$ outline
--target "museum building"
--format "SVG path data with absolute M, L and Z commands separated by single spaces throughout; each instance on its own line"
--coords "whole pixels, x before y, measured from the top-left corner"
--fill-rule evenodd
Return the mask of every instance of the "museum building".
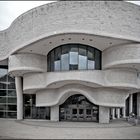
M 30 10 L 16 18 L 6 30 L 0 31 L 0 118 L 17 118 L 18 120 L 27 119 L 46 119 L 52 121 L 87 121 L 103 123 L 109 123 L 110 120 L 124 118 L 133 112 L 138 118 L 140 115 L 140 16 L 140 7 L 137 5 L 122 1 L 60 1 L 40 6 Z

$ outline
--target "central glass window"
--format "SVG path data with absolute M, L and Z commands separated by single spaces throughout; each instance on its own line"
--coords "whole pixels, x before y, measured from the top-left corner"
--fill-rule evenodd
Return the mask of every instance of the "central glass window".
M 101 51 L 93 47 L 87 45 L 77 44 L 64 44 L 66 45 L 62 45 L 55 48 L 48 53 L 47 59 L 48 71 L 60 71 L 77 70 L 100 70 L 101 68 Z

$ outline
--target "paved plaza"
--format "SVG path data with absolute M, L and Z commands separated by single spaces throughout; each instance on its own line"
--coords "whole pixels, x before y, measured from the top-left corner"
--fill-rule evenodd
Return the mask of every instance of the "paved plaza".
M 140 125 L 134 126 L 135 125 L 129 123 L 124 120 L 115 120 L 109 124 L 101 124 L 93 122 L 54 122 L 39 120 L 27 120 L 19 121 L 10 119 L 0 119 L 0 139 L 10 139 L 14 138 L 19 139 L 17 138 L 30 139 L 92 139 L 96 138 L 97 139 L 109 139 L 109 138 L 113 139 L 117 138 L 118 139 L 140 139 Z

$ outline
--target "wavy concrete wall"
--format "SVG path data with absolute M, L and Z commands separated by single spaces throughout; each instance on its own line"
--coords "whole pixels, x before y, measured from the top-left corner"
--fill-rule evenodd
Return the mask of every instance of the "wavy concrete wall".
M 53 72 L 41 73 L 25 74 L 23 77 L 23 88 L 24 92 L 33 92 L 36 90 L 44 89 L 49 88 L 55 89 L 56 88 L 60 88 L 66 85 L 71 84 L 79 84 L 87 86 L 96 88 L 103 87 L 111 87 L 123 89 L 135 89 L 139 88 L 138 85 L 139 84 L 138 81 L 137 73 L 133 70 L 129 70 L 125 69 L 126 70 L 115 69 L 111 69 L 113 70 L 106 70 L 102 71 L 98 70 L 90 71 L 86 70 L 82 71 L 76 71 L 58 72 Z
M 94 35 L 99 35 L 124 39 L 140 42 L 140 17 L 139 19 L 140 11 L 140 7 L 136 5 L 130 3 L 119 1 L 82 1 L 60 1 L 58 2 L 52 3 L 35 8 L 23 14 L 16 19 L 15 20 L 8 29 L 0 32 L 0 60 L 8 58 L 10 54 L 14 53 L 15 51 L 28 45 L 43 38 L 63 33 L 82 33 Z
M 66 101 L 66 99 L 72 95 L 77 94 L 81 94 L 88 98 L 91 102 L 97 105 L 113 107 L 124 107 L 125 105 L 125 101 L 129 94 L 127 90 L 123 90 L 110 88 L 92 88 L 87 86 L 77 85 L 70 85 L 57 89 L 47 89 L 36 92 L 36 105 L 39 106 L 49 106 L 60 105 Z
M 11 55 L 9 58 L 9 65 L 8 63 L 9 68 L 8 69 L 9 73 L 10 73 L 15 76 L 21 76 L 26 73 L 31 72 L 46 72 L 47 70 L 47 57 L 45 56 L 34 54 L 17 54 L 15 55 Z
M 132 43 L 134 44 L 121 45 L 107 48 L 107 49 L 103 51 L 102 56 L 103 57 L 102 62 L 103 60 L 102 65 L 103 69 L 117 67 L 121 67 L 134 68 L 138 70 L 140 70 L 140 44 L 136 43 Z

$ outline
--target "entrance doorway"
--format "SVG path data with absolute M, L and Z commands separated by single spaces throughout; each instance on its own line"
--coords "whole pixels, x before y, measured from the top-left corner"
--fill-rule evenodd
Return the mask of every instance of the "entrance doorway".
M 76 94 L 76 95 L 71 96 L 61 105 L 60 106 L 60 121 L 93 121 L 97 122 L 98 120 L 99 107 L 96 105 L 92 103 L 84 96 L 80 94 Z

